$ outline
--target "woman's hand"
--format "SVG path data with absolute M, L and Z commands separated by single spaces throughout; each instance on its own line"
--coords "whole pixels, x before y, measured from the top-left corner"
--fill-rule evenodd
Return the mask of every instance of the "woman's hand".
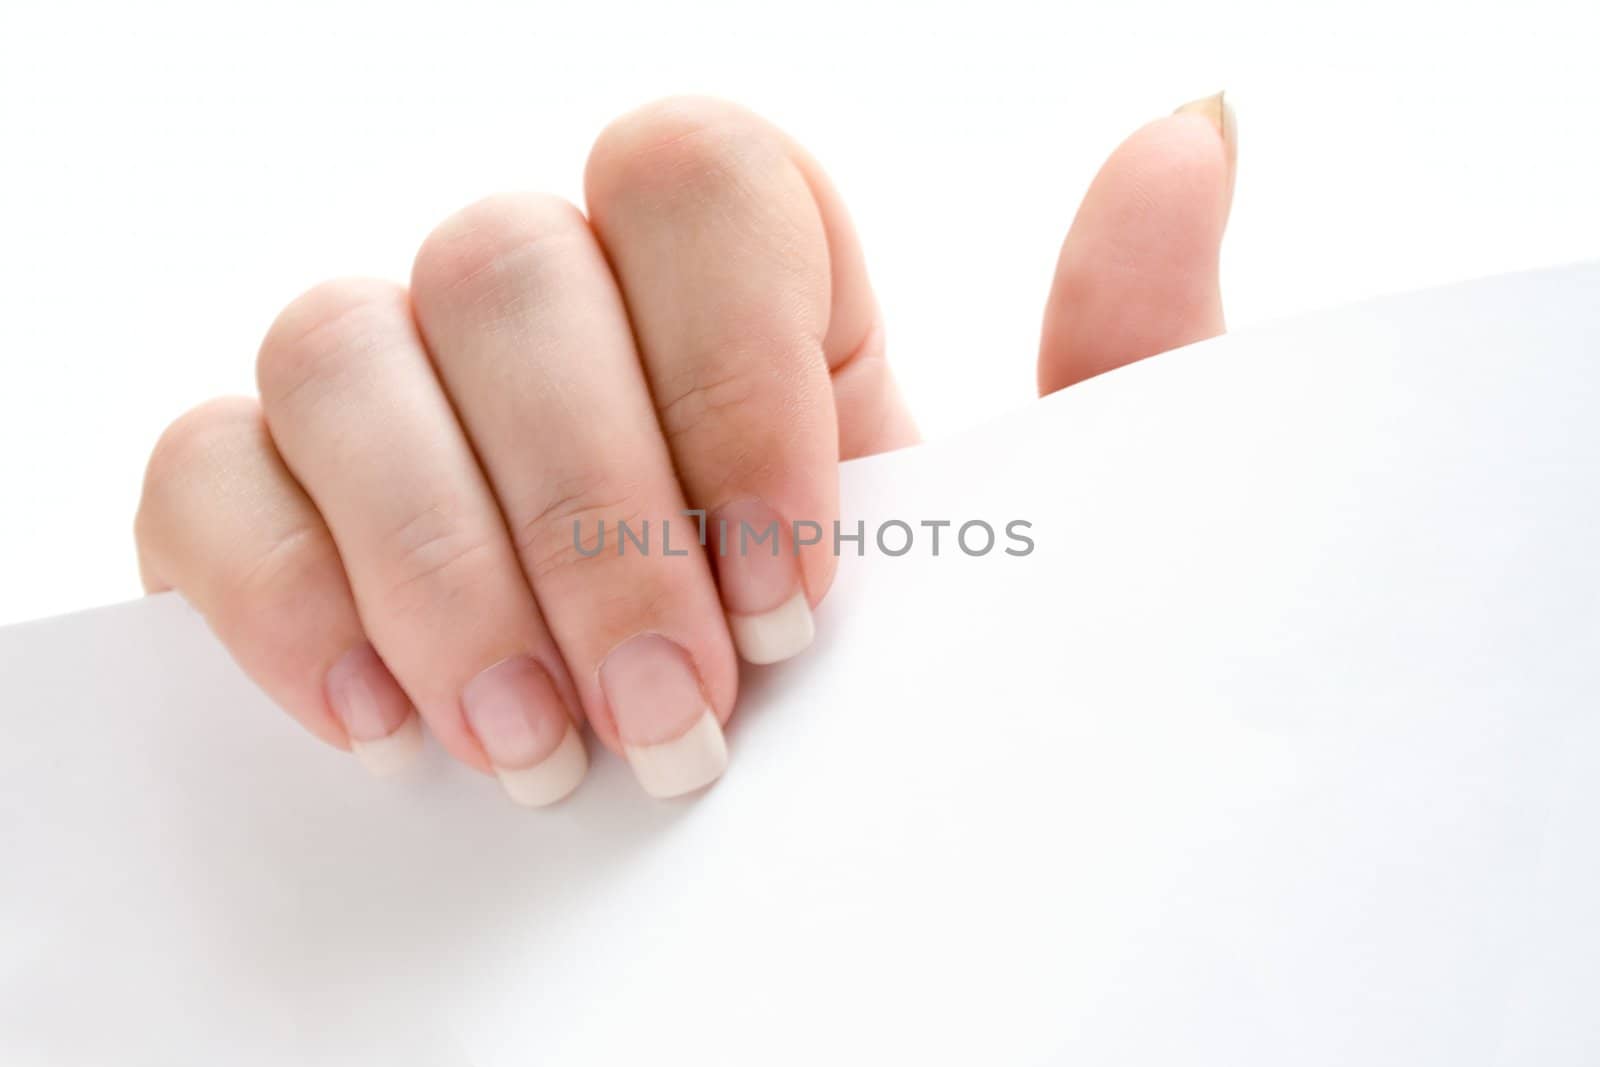
M 727 762 L 722 730 L 736 703 L 738 660 L 773 663 L 802 651 L 836 568 L 830 541 L 795 548 L 791 524 L 837 519 L 838 461 L 911 444 L 916 434 L 885 361 L 883 328 L 850 219 L 819 167 L 779 130 L 724 102 L 673 99 L 623 117 L 600 135 L 586 167 L 587 214 L 554 197 L 513 193 L 474 204 L 439 226 L 418 251 L 410 289 L 379 281 L 325 282 L 293 302 L 272 325 L 258 356 L 259 399 L 218 399 L 184 415 L 163 435 L 151 458 L 136 529 L 147 588 L 176 588 L 202 612 L 245 670 L 313 733 L 385 774 L 414 754 L 423 722 L 460 761 L 496 775 L 514 801 L 537 806 L 565 797 L 586 773 L 584 721 L 656 797 L 683 794 L 715 780 Z M 1217 96 L 1145 126 L 1115 151 L 1090 189 L 1064 245 L 1044 322 L 1038 381 L 1043 392 L 1223 330 L 1216 261 L 1233 188 L 1233 120 Z M 731 530 L 777 528 L 782 551 L 716 552 L 717 519 Z M 615 549 L 619 521 L 638 534 L 649 523 L 649 552 Z M 709 515 L 710 550 L 693 540 L 692 508 Z

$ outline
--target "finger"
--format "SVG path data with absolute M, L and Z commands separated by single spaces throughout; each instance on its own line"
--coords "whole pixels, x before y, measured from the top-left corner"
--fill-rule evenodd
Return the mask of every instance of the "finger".
M 815 199 L 781 137 L 758 120 L 728 105 L 705 101 L 673 101 L 626 116 L 600 136 L 590 159 L 585 187 L 595 227 L 613 264 L 635 329 L 660 421 L 690 505 L 708 511 L 723 603 L 739 653 L 751 662 L 772 662 L 800 652 L 814 636 L 811 608 L 832 580 L 833 556 L 796 543 L 794 524 L 808 519 L 829 530 L 837 515 L 838 426 L 824 344 L 830 328 L 831 272 L 826 235 Z
M 416 333 L 406 292 L 383 282 L 341 282 L 320 286 L 290 305 L 270 330 L 259 355 L 258 375 L 268 427 L 284 460 L 324 518 L 345 566 L 361 620 L 374 645 L 442 744 L 461 761 L 496 774 L 512 800 L 531 805 L 553 802 L 575 788 L 588 765 L 575 720 L 571 682 L 519 567 L 501 516 Z
M 728 759 L 721 729 L 736 698 L 737 667 L 707 562 L 699 545 L 653 410 L 616 285 L 587 223 L 574 207 L 550 196 L 518 195 L 492 198 L 463 211 L 436 229 L 420 249 L 413 271 L 413 300 L 429 349 L 506 515 L 523 567 L 570 667 L 581 701 L 599 738 L 628 759 L 646 791 L 672 797 L 702 787 L 721 774 Z M 618 526 L 626 522 L 640 542 L 623 543 Z
M 614 123 L 597 141 L 587 166 L 586 189 L 592 220 L 618 278 L 646 367 L 656 409 L 689 504 L 709 512 L 722 602 L 739 651 L 749 662 L 773 662 L 798 653 L 813 637 L 811 609 L 823 596 L 835 572 L 830 540 L 837 515 L 839 457 L 909 443 L 914 434 L 882 357 L 882 329 L 852 229 L 817 167 L 769 124 L 733 106 L 710 100 L 672 100 L 642 109 Z M 794 536 L 797 523 L 811 524 L 799 539 Z
M 375 775 L 394 773 L 410 762 L 421 745 L 420 725 L 410 703 L 365 637 L 333 540 L 312 504 L 284 466 L 268 436 L 257 402 L 239 398 L 212 402 L 185 415 L 164 433 L 149 462 L 135 529 L 141 568 L 149 591 L 175 588 L 202 613 L 246 673 L 316 736 L 351 752 Z
M 590 154 L 585 182 L 590 214 L 623 290 L 657 410 L 690 506 L 707 511 L 722 602 L 740 654 L 750 662 L 776 662 L 804 649 L 814 635 L 811 614 L 835 574 L 830 535 L 838 513 L 838 458 L 910 443 L 915 435 L 883 358 L 883 331 L 851 224 L 817 166 L 771 125 L 727 103 L 676 98 L 633 112 L 606 129 Z M 811 525 L 796 538 L 797 522 Z
M 1048 393 L 1124 364 L 1224 332 L 1218 273 L 1220 247 L 1232 199 L 1236 136 L 1233 114 L 1220 94 L 1185 106 L 1175 114 L 1144 126 L 1114 151 L 1093 182 L 1062 247 L 1044 321 L 1038 371 L 1040 393 Z

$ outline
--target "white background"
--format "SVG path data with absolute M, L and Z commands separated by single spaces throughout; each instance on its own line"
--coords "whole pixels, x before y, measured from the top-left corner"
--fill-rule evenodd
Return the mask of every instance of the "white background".
M 511 4 L 5 4 L 0 27 L 0 623 L 64 611 L 137 594 L 130 530 L 144 456 L 166 422 L 209 395 L 251 390 L 254 347 L 278 308 L 321 278 L 358 272 L 404 279 L 414 247 L 437 220 L 481 194 L 509 188 L 546 188 L 576 198 L 587 145 L 611 116 L 656 96 L 692 90 L 732 97 L 774 118 L 815 151 L 848 199 L 866 244 L 903 383 L 928 435 L 938 436 L 1028 401 L 1039 316 L 1059 241 L 1096 166 L 1125 133 L 1189 99 L 1226 87 L 1239 113 L 1241 149 L 1237 199 L 1223 267 L 1232 327 L 1367 295 L 1500 271 L 1600 256 L 1600 85 L 1594 3 L 1155 4 Z

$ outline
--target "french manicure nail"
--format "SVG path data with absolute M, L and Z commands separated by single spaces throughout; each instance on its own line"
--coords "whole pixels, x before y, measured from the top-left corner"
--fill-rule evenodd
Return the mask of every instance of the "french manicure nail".
M 615 721 L 628 762 L 645 791 L 656 798 L 670 798 L 697 790 L 716 780 L 726 768 L 728 756 L 724 736 L 686 651 L 661 635 L 646 633 L 631 638 L 609 652 L 599 671 L 600 684 Z
M 481 744 L 506 794 L 516 803 L 532 807 L 549 805 L 569 795 L 584 777 L 588 764 L 585 746 L 546 670 L 536 661 L 525 654 L 503 660 L 481 672 L 462 689 L 462 705 L 467 723 Z
M 371 645 L 364 642 L 345 653 L 330 670 L 325 681 L 325 690 L 330 706 L 345 728 L 350 740 L 352 753 L 370 773 L 383 778 L 400 772 L 414 761 L 423 743 L 420 721 L 409 700 Z
M 792 531 L 776 512 L 757 499 L 732 502 L 714 512 L 707 548 L 715 562 L 728 625 L 739 655 L 750 664 L 769 664 L 787 659 L 808 648 L 815 635 L 815 624 L 804 588 Z

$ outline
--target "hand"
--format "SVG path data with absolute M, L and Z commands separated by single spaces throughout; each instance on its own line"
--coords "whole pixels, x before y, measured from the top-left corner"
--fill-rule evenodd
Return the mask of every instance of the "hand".
M 176 588 L 199 609 L 251 678 L 313 733 L 385 774 L 414 754 L 423 722 L 456 759 L 497 776 L 514 801 L 539 806 L 569 794 L 588 767 L 581 723 L 628 762 L 651 795 L 676 796 L 712 782 L 727 763 L 722 730 L 735 706 L 739 656 L 758 664 L 792 657 L 812 640 L 812 609 L 826 594 L 836 566 L 830 542 L 794 549 L 791 523 L 837 519 L 838 461 L 911 444 L 916 434 L 885 362 L 884 334 L 860 249 L 842 203 L 815 162 L 783 134 L 753 115 L 718 101 L 672 100 L 629 114 L 601 133 L 586 167 L 587 215 L 555 197 L 517 194 L 485 199 L 446 221 L 421 245 L 409 289 L 378 281 L 325 282 L 290 304 L 269 330 L 258 357 L 259 399 L 218 399 L 184 415 L 166 431 L 151 456 L 136 530 L 147 589 Z M 1044 322 L 1038 381 L 1043 392 L 1223 330 L 1216 266 L 1233 180 L 1233 119 L 1217 96 L 1143 127 L 1113 153 L 1088 192 L 1063 247 Z M 762 532 L 776 520 L 782 552 L 715 553 L 716 520 Z M 649 523 L 650 551 L 617 551 L 618 521 L 637 534 Z M 711 516 L 712 552 L 690 539 L 689 508 Z M 672 553 L 659 542 L 669 520 Z

